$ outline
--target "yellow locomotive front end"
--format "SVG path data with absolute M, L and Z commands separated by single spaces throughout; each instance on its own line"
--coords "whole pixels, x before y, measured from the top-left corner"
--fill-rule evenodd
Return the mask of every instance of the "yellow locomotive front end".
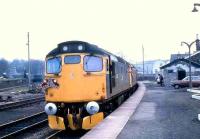
M 51 78 L 55 79 L 55 83 L 56 81 L 59 85 L 59 86 L 55 88 L 49 88 L 46 93 L 46 100 L 48 101 L 61 102 L 67 102 L 65 103 L 74 102 L 84 102 L 97 100 L 97 101 L 102 99 L 106 97 L 105 90 L 106 71 L 104 64 L 106 59 L 104 57 L 95 55 L 95 56 L 90 55 L 86 54 L 75 54 L 71 55 L 72 54 L 68 55 L 64 55 L 57 57 L 56 58 L 57 60 L 58 58 L 61 65 L 60 68 L 60 72 L 55 74 L 47 73 L 46 75 L 46 79 Z M 51 63 L 55 58 L 47 59 L 47 66 L 49 66 L 49 68 L 52 68 L 54 63 Z
M 86 50 L 85 43 L 79 43 L 67 43 L 59 46 L 56 51 L 51 52 L 46 58 L 46 74 L 43 86 L 45 90 L 45 97 L 46 103 L 45 110 L 48 115 L 49 125 L 52 129 L 56 129 L 63 130 L 70 128 L 73 130 L 82 129 L 90 129 L 100 122 L 105 117 L 101 109 L 99 102 L 107 98 L 106 91 L 106 82 L 108 58 L 107 56 L 95 53 L 91 50 L 90 51 Z

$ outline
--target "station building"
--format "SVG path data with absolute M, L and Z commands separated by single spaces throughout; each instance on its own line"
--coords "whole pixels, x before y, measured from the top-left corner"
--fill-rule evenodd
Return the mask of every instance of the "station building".
M 190 59 L 189 58 L 188 54 L 183 54 L 171 55 L 171 57 L 170 62 L 160 67 L 161 70 L 164 78 L 165 85 L 170 86 L 170 82 L 174 80 L 180 80 L 186 77 L 187 76 L 189 76 L 189 63 L 191 59 L 191 75 L 194 76 L 200 76 L 200 51 L 197 51 L 192 54 Z

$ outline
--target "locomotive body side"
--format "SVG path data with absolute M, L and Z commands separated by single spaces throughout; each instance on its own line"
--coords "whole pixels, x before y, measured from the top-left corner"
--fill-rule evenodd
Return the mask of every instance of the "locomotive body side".
M 112 88 L 110 94 L 107 95 L 110 97 L 112 97 L 120 93 L 121 92 L 125 91 L 130 88 L 129 82 L 128 65 L 127 63 L 116 61 L 112 61 L 111 63 L 111 67 L 113 67 L 109 70 L 111 70 L 111 83 L 110 87 Z

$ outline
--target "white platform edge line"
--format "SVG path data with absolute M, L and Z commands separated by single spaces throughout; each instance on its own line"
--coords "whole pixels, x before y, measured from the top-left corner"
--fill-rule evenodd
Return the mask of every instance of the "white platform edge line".
M 200 96 L 199 95 L 195 95 L 195 94 L 191 96 L 194 100 L 195 99 L 200 100 Z
M 198 93 L 199 95 L 200 91 L 200 90 L 192 89 L 187 89 L 188 92 L 194 93 Z

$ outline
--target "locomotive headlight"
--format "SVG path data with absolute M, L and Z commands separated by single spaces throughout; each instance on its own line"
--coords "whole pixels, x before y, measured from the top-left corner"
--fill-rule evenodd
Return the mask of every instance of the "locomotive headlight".
M 79 51 L 83 50 L 83 46 L 81 45 L 79 45 L 78 48 L 78 50 L 81 50 Z
M 45 106 L 45 111 L 47 115 L 55 115 L 57 111 L 57 106 L 53 103 L 47 103 Z
M 63 49 L 63 51 L 67 51 L 68 50 L 68 46 L 64 46 Z
M 93 114 L 97 113 L 99 110 L 99 106 L 97 102 L 92 101 L 90 102 L 86 105 L 86 109 L 88 113 L 92 115 Z

